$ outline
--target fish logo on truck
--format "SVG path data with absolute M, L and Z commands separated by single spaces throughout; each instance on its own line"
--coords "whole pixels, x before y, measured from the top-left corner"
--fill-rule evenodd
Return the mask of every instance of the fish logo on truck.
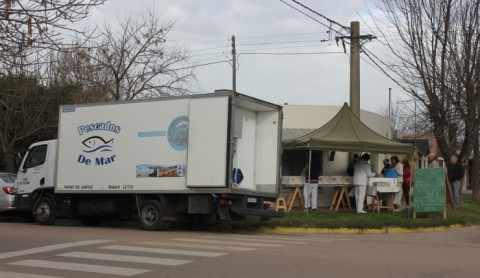
M 82 143 L 86 148 L 87 146 L 88 150 L 82 150 L 86 153 L 101 152 L 111 152 L 112 150 L 113 138 L 107 141 L 103 138 L 99 136 L 91 136 L 83 141 Z
M 78 154 L 77 162 L 83 165 L 92 166 L 101 166 L 111 164 L 115 162 L 116 155 L 112 154 L 113 148 L 114 138 L 107 139 L 99 135 L 93 135 L 81 141 L 83 153 Z M 102 123 L 95 123 L 84 125 L 79 126 L 77 130 L 80 136 L 87 134 L 91 132 L 103 132 L 101 133 L 110 132 L 116 134 L 120 133 L 121 127 L 112 123 L 109 121 Z M 105 153 L 110 153 L 106 156 Z

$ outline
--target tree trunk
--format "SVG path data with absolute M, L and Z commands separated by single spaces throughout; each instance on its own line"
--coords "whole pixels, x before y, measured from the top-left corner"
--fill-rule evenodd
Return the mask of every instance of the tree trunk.
M 5 166 L 4 167 L 4 171 L 7 172 L 12 173 L 16 173 L 15 156 L 12 152 L 8 151 L 4 152 L 3 152 L 2 156 L 4 157 Z

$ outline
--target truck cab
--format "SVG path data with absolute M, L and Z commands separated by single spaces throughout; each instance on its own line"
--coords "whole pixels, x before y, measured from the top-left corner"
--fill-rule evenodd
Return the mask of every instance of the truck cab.
M 16 200 L 16 204 L 19 209 L 23 211 L 32 210 L 34 195 L 41 189 L 49 189 L 53 192 L 54 184 L 54 178 L 56 163 L 56 152 L 57 140 L 51 140 L 34 143 L 30 146 L 20 165 L 15 184 L 15 188 L 17 193 Z

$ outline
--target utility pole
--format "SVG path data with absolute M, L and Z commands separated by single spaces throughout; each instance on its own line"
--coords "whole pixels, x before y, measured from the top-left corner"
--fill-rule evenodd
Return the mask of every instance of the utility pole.
M 237 72 L 236 63 L 236 51 L 235 40 L 235 36 L 233 35 L 231 39 L 232 41 L 232 79 L 232 89 L 233 93 L 236 93 L 236 70 Z
M 358 21 L 352 21 L 350 26 L 351 30 L 350 56 L 350 106 L 354 114 L 360 119 L 360 25 Z
M 360 35 L 360 23 L 357 21 L 352 21 L 350 27 L 351 36 L 340 36 L 336 37 L 337 45 L 340 39 L 345 48 L 344 40 L 346 39 L 350 40 L 350 107 L 355 115 L 360 119 L 360 62 L 361 40 L 368 40 L 370 41 L 375 38 L 377 38 L 372 35 Z

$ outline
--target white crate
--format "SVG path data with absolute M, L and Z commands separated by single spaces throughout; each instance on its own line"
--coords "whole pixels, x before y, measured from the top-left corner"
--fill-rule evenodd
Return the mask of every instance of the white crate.
M 343 184 L 343 176 L 331 176 L 330 179 L 331 184 Z
M 282 176 L 282 184 L 290 185 L 294 185 L 303 184 L 303 180 L 302 176 Z
M 330 176 L 319 176 L 318 179 L 318 184 L 329 184 L 331 183 L 330 178 Z
M 343 179 L 343 184 L 345 184 L 350 185 L 348 184 L 353 184 L 353 177 L 351 176 L 344 176 Z

